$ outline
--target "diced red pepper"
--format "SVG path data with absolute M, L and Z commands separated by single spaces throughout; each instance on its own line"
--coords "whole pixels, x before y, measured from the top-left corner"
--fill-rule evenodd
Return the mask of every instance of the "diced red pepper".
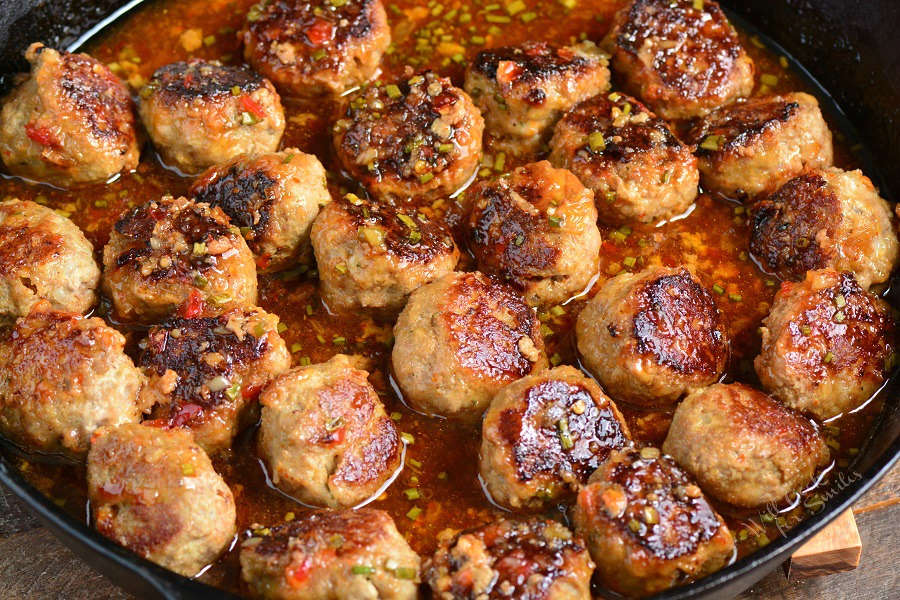
M 516 63 L 512 61 L 500 61 L 497 68 L 496 77 L 497 83 L 504 84 L 510 83 L 515 80 L 522 68 Z
M 261 269 L 266 269 L 269 265 L 271 261 L 271 255 L 267 254 L 262 254 L 257 257 L 256 260 L 257 267 Z
M 192 289 L 187 299 L 182 306 L 180 311 L 183 317 L 188 318 L 194 318 L 199 316 L 202 314 L 204 307 L 204 301 L 200 292 L 196 289 Z
M 243 108 L 255 117 L 260 120 L 264 119 L 266 116 L 266 110 L 249 95 L 244 95 L 240 97 L 240 102 Z
M 288 566 L 285 571 L 285 577 L 289 585 L 294 588 L 301 587 L 308 577 L 312 569 L 312 561 L 307 557 L 303 557 L 300 562 Z
M 334 27 L 332 23 L 323 19 L 316 19 L 311 26 L 306 29 L 306 35 L 310 43 L 314 46 L 319 46 L 332 39 L 334 32 Z
M 25 126 L 26 135 L 32 140 L 38 144 L 47 147 L 57 147 L 59 143 L 53 131 L 49 127 L 35 125 L 34 123 L 27 123 Z

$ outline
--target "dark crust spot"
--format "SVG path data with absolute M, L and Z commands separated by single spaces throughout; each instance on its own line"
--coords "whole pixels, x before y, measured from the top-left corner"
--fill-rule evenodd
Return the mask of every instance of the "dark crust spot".
M 84 360 L 96 358 L 106 352 L 114 342 L 115 332 L 111 328 L 94 326 L 94 322 L 75 313 L 55 312 L 34 312 L 16 322 L 15 326 L 4 331 L 0 340 L 8 348 L 5 352 L 10 359 L 14 372 L 23 372 L 27 369 L 36 375 L 40 373 L 55 379 L 63 374 L 75 374 L 84 369 Z
M 474 61 L 472 68 L 488 79 L 496 81 L 498 68 L 500 62 L 512 62 L 516 65 L 514 70 L 510 75 L 510 84 L 533 84 L 558 75 L 566 77 L 575 76 L 595 66 L 592 60 L 576 54 L 571 48 L 554 46 L 544 42 L 528 42 L 519 47 L 507 47 L 495 48 L 479 52 Z M 538 89 L 529 91 L 528 99 L 532 105 L 541 106 L 545 97 L 543 90 Z
M 700 147 L 696 150 L 699 155 L 718 155 L 732 152 L 751 143 L 763 134 L 781 127 L 797 114 L 800 107 L 798 102 L 788 101 L 778 97 L 753 98 L 745 102 L 733 104 L 714 112 L 694 125 L 685 136 L 690 144 L 700 144 L 707 135 L 719 135 L 723 141 L 715 151 Z
M 38 228 L 25 224 L 10 226 L 4 223 L 0 227 L 0 275 L 7 277 L 15 277 L 22 270 L 44 264 L 60 255 L 63 245 L 63 237 L 43 227 Z
M 271 556 L 282 556 L 289 559 L 289 554 L 298 553 L 311 559 L 320 553 L 332 553 L 338 557 L 365 551 L 368 547 L 378 544 L 386 535 L 386 529 L 392 520 L 384 511 L 368 508 L 362 508 L 357 510 L 320 510 L 308 512 L 300 515 L 294 520 L 271 528 L 270 533 L 262 537 L 260 542 L 252 547 L 253 553 L 262 557 Z M 335 536 L 340 536 L 340 544 L 334 543 Z
M 142 504 L 136 496 L 131 498 L 117 498 L 118 502 L 101 504 L 99 509 L 95 511 L 95 526 L 98 532 L 106 537 L 114 540 L 137 554 L 145 557 L 158 550 L 162 549 L 178 536 L 183 527 L 178 511 L 165 504 L 155 503 Z M 127 505 L 128 516 L 126 522 L 118 518 L 121 505 Z M 130 528 L 126 523 L 134 523 Z
M 153 74 L 148 86 L 163 103 L 171 105 L 177 103 L 190 102 L 198 98 L 216 100 L 234 97 L 234 87 L 245 93 L 253 92 L 263 86 L 264 78 L 247 67 L 226 66 L 213 62 L 207 62 L 199 59 L 177 62 L 162 67 Z

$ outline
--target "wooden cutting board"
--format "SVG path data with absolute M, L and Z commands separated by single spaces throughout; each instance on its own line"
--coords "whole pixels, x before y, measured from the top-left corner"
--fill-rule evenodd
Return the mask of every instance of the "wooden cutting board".
M 797 550 L 785 564 L 785 571 L 788 579 L 802 579 L 855 569 L 859 564 L 862 547 L 861 540 L 852 509 L 848 509 L 830 524 Z

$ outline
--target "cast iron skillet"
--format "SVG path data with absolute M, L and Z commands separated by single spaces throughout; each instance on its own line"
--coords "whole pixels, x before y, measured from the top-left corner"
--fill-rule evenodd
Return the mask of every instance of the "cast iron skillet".
M 896 44 L 891 24 L 900 22 L 900 4 L 892 0 L 871 0 L 863 5 L 837 0 L 727 0 L 723 3 L 738 5 L 728 15 L 741 29 L 759 35 L 774 52 L 798 59 L 826 83 L 833 96 L 793 59 L 792 64 L 818 93 L 820 103 L 837 127 L 851 140 L 879 150 L 876 157 L 864 149 L 858 156 L 865 172 L 878 185 L 883 196 L 891 202 L 900 185 L 900 84 L 900 72 L 890 73 L 888 67 L 900 70 L 900 44 Z M 854 463 L 821 492 L 828 498 L 821 512 L 809 518 L 761 550 L 696 583 L 673 589 L 654 597 L 660 600 L 731 597 L 751 586 L 787 558 L 791 552 L 844 511 L 886 473 L 900 458 L 900 374 L 895 373 L 880 392 L 888 401 Z M 97 534 L 83 521 L 70 517 L 22 478 L 5 455 L 0 452 L 0 481 L 31 508 L 43 523 L 80 557 L 120 586 L 139 597 L 179 600 L 232 599 L 233 595 L 186 578 L 150 563 Z M 42 0 L 0 0 L 0 92 L 9 87 L 13 73 L 25 70 L 20 53 L 32 40 L 71 50 L 96 31 L 136 6 L 143 0 L 72 0 L 49 2 Z M 891 304 L 900 308 L 900 278 L 892 278 Z M 852 124 L 851 119 L 862 127 L 861 136 Z M 838 106 L 848 106 L 850 119 Z M 890 173 L 888 182 L 878 173 Z

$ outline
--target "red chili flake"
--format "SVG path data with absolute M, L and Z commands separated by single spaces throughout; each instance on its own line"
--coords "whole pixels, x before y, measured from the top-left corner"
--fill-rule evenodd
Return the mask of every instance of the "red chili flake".
M 502 84 L 514 81 L 521 69 L 519 65 L 512 61 L 499 61 L 495 79 Z
M 265 109 L 250 96 L 248 95 L 243 95 L 240 99 L 240 103 L 244 109 L 260 120 L 264 119 L 267 115 Z
M 319 46 L 329 41 L 333 38 L 334 31 L 334 27 L 332 23 L 323 19 L 316 19 L 311 26 L 306 29 L 305 33 L 310 43 L 314 46 Z
M 241 387 L 241 393 L 244 399 L 250 399 L 254 398 L 258 395 L 261 390 L 261 386 L 257 385 L 246 385 Z
M 196 417 L 202 414 L 203 409 L 199 404 L 188 403 L 181 406 L 178 411 L 168 420 L 171 427 L 181 427 L 188 423 Z
M 183 317 L 188 318 L 194 318 L 199 316 L 202 314 L 204 307 L 204 301 L 202 296 L 198 290 L 192 289 L 189 296 L 182 306 L 180 311 Z
M 285 571 L 285 578 L 290 586 L 296 588 L 301 586 L 307 579 L 312 569 L 312 561 L 307 557 L 303 557 L 299 563 L 293 564 L 287 567 Z
M 271 261 L 271 255 L 267 254 L 264 254 L 257 257 L 256 260 L 257 267 L 261 269 L 266 269 L 269 265 Z
M 33 123 L 27 123 L 25 126 L 25 130 L 26 134 L 30 139 L 39 144 L 46 147 L 58 147 L 59 142 L 56 136 L 50 128 L 43 126 L 38 126 Z

